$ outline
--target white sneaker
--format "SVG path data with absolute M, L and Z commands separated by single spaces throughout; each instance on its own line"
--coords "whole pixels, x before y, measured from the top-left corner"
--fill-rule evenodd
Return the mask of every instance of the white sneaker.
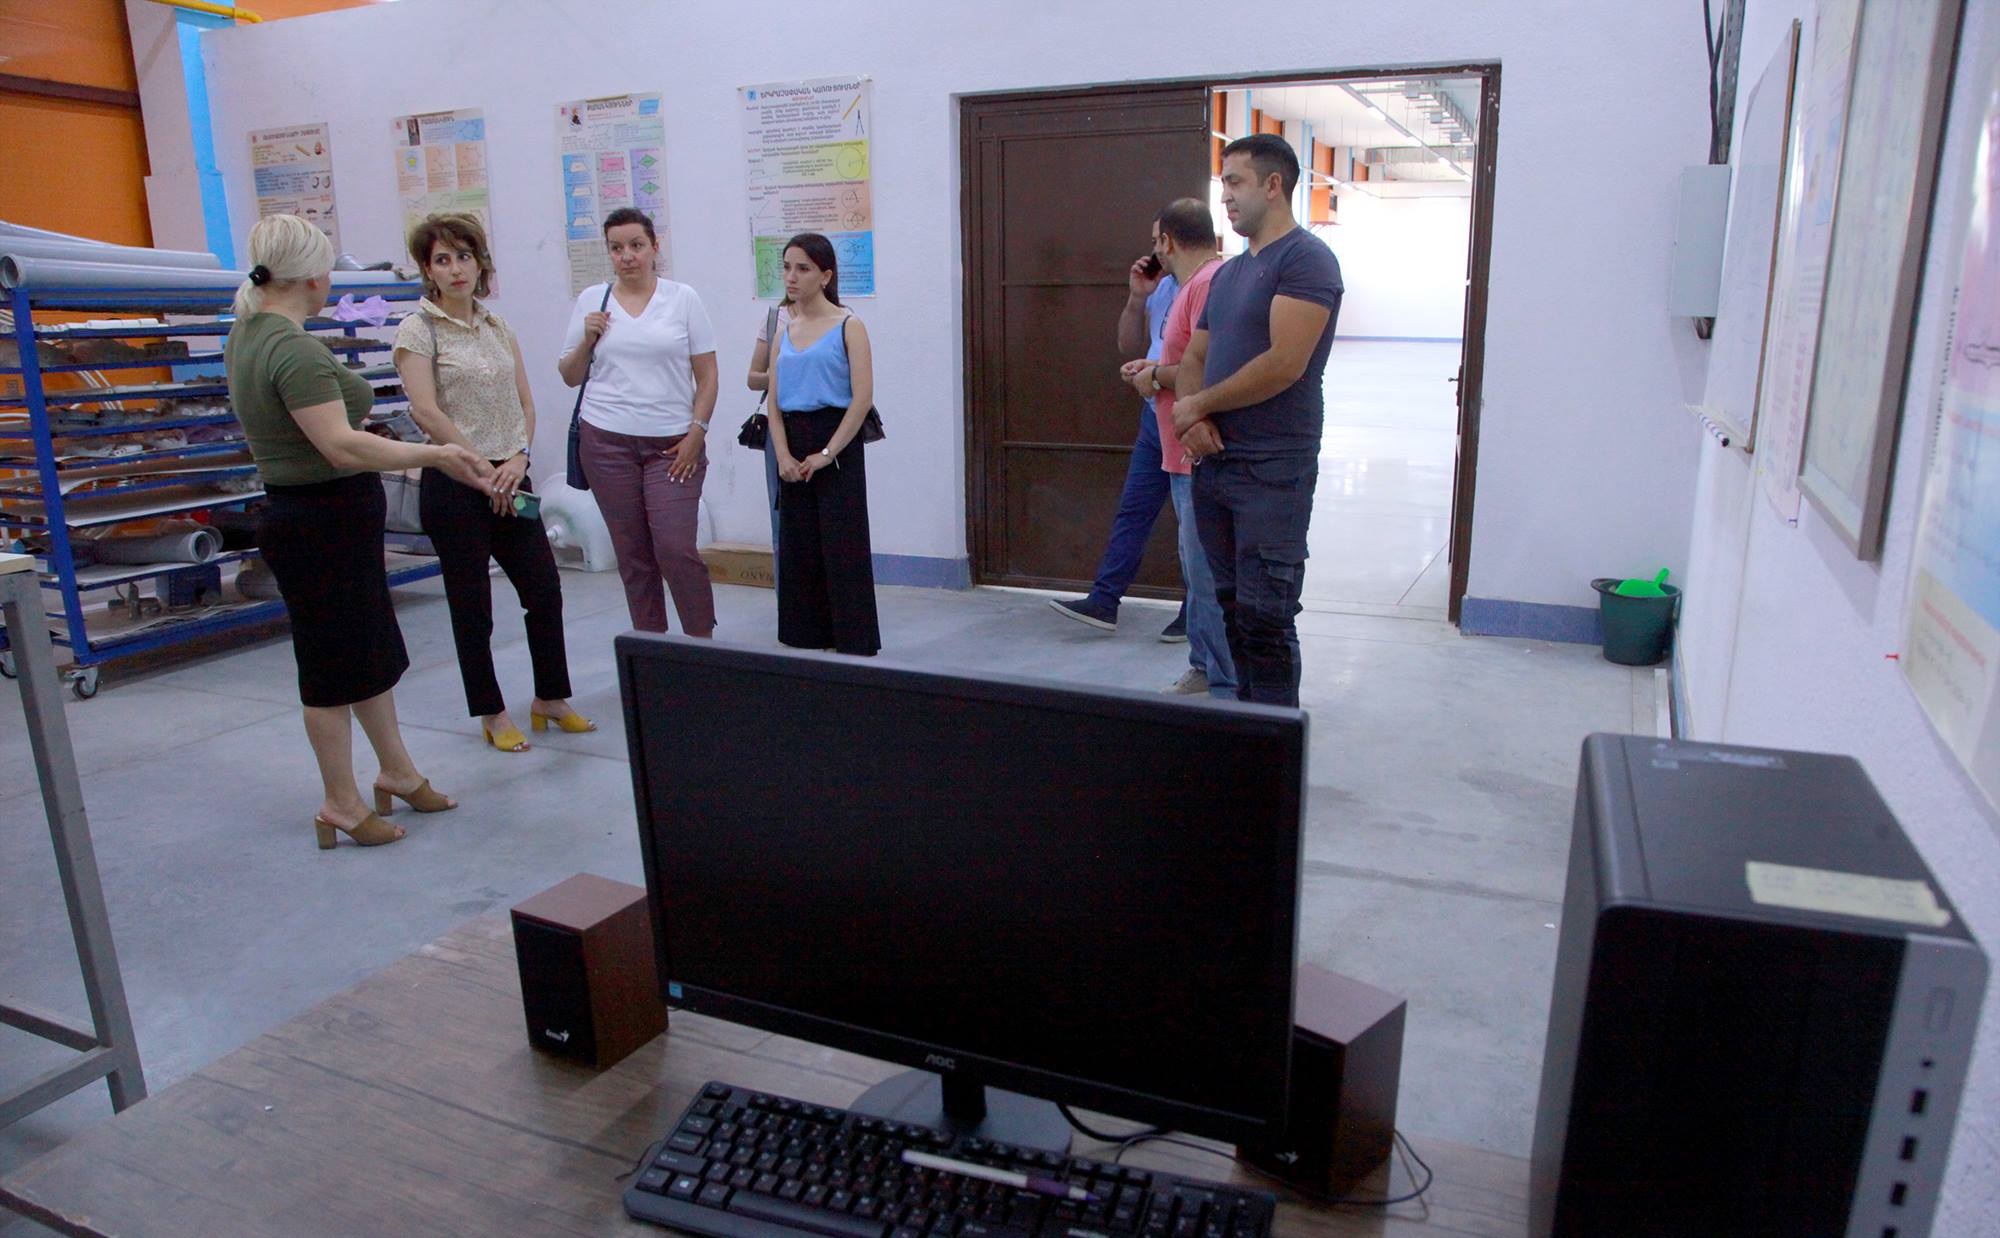
M 1207 694 L 1209 687 L 1209 680 L 1205 672 L 1199 668 L 1189 667 L 1181 675 L 1165 692 L 1170 694 L 1189 695 Z

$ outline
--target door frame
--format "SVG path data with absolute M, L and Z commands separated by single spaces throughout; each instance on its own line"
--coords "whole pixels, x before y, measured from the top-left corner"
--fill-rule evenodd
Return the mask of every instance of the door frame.
M 991 574 L 981 513 L 986 497 L 986 450 L 975 416 L 978 407 L 973 332 L 982 280 L 979 254 L 983 238 L 975 189 L 977 159 L 976 126 L 968 123 L 968 110 L 977 105 L 1176 90 L 1198 85 L 1212 90 L 1407 77 L 1472 77 L 1481 80 L 1481 103 L 1476 143 L 1461 380 L 1459 384 L 1458 448 L 1451 511 L 1448 622 L 1458 624 L 1469 578 L 1491 270 L 1493 204 L 1497 182 L 1500 62 L 1445 62 L 1382 68 L 1311 68 L 1233 76 L 1188 76 L 1113 84 L 959 94 L 962 315 L 961 361 L 966 443 L 967 542 L 972 582 L 977 586 Z

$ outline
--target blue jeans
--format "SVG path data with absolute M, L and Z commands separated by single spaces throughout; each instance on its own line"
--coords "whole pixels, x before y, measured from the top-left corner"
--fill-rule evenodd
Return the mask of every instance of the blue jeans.
M 1152 528 L 1169 495 L 1168 476 L 1162 469 L 1162 455 L 1157 418 L 1150 403 L 1143 405 L 1137 434 L 1112 529 L 1089 596 L 1091 601 L 1116 609 L 1137 573 Z
M 1316 455 L 1251 460 L 1231 459 L 1226 453 L 1203 461 L 1193 472 L 1194 511 L 1199 536 L 1214 577 L 1241 700 L 1297 707 L 1302 665 L 1294 618 L 1300 611 L 1309 524 L 1319 468 Z
M 1186 587 L 1185 616 L 1190 649 L 1190 665 L 1205 672 L 1209 682 L 1209 695 L 1219 699 L 1236 699 L 1237 683 L 1222 613 L 1216 597 L 1214 578 L 1199 538 L 1194 510 L 1192 475 L 1169 474 L 1171 495 L 1179 527 L 1179 554 Z

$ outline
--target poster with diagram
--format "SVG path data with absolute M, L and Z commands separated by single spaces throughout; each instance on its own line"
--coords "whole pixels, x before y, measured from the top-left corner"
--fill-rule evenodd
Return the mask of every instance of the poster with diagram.
M 561 162 L 565 217 L 565 236 L 571 295 L 611 277 L 601 226 L 603 218 L 614 210 L 634 206 L 654 219 L 664 274 L 671 253 L 665 207 L 664 119 L 658 92 L 571 101 L 557 106 L 559 158 Z
M 748 200 L 756 298 L 782 298 L 782 247 L 791 236 L 808 230 L 825 234 L 834 247 L 842 297 L 875 295 L 871 160 L 872 122 L 872 81 L 865 77 L 840 77 L 743 87 L 739 92 L 748 167 Z
M 2000 805 L 2000 79 L 1989 90 L 1972 179 L 1972 209 L 1960 267 L 1957 307 L 1950 339 L 1941 410 L 1926 479 L 1906 613 L 1907 633 L 1898 663 L 1934 726 L 1990 801 Z
M 486 230 L 489 246 L 494 245 L 483 112 L 477 108 L 399 117 L 391 123 L 397 166 L 397 187 L 405 235 L 427 215 L 441 211 L 474 215 Z
M 323 122 L 250 132 L 251 162 L 259 220 L 275 214 L 299 215 L 318 225 L 329 237 L 337 253 L 341 247 L 336 211 L 328 124 Z

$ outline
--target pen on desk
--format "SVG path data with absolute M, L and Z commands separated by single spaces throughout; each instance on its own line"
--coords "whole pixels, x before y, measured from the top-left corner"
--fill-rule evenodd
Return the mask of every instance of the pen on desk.
M 1086 1203 L 1099 1202 L 1098 1197 L 1082 1188 L 1059 1181 L 906 1149 L 900 1157 L 905 1163 L 919 1167 L 945 1171 L 1073 1201 Z

